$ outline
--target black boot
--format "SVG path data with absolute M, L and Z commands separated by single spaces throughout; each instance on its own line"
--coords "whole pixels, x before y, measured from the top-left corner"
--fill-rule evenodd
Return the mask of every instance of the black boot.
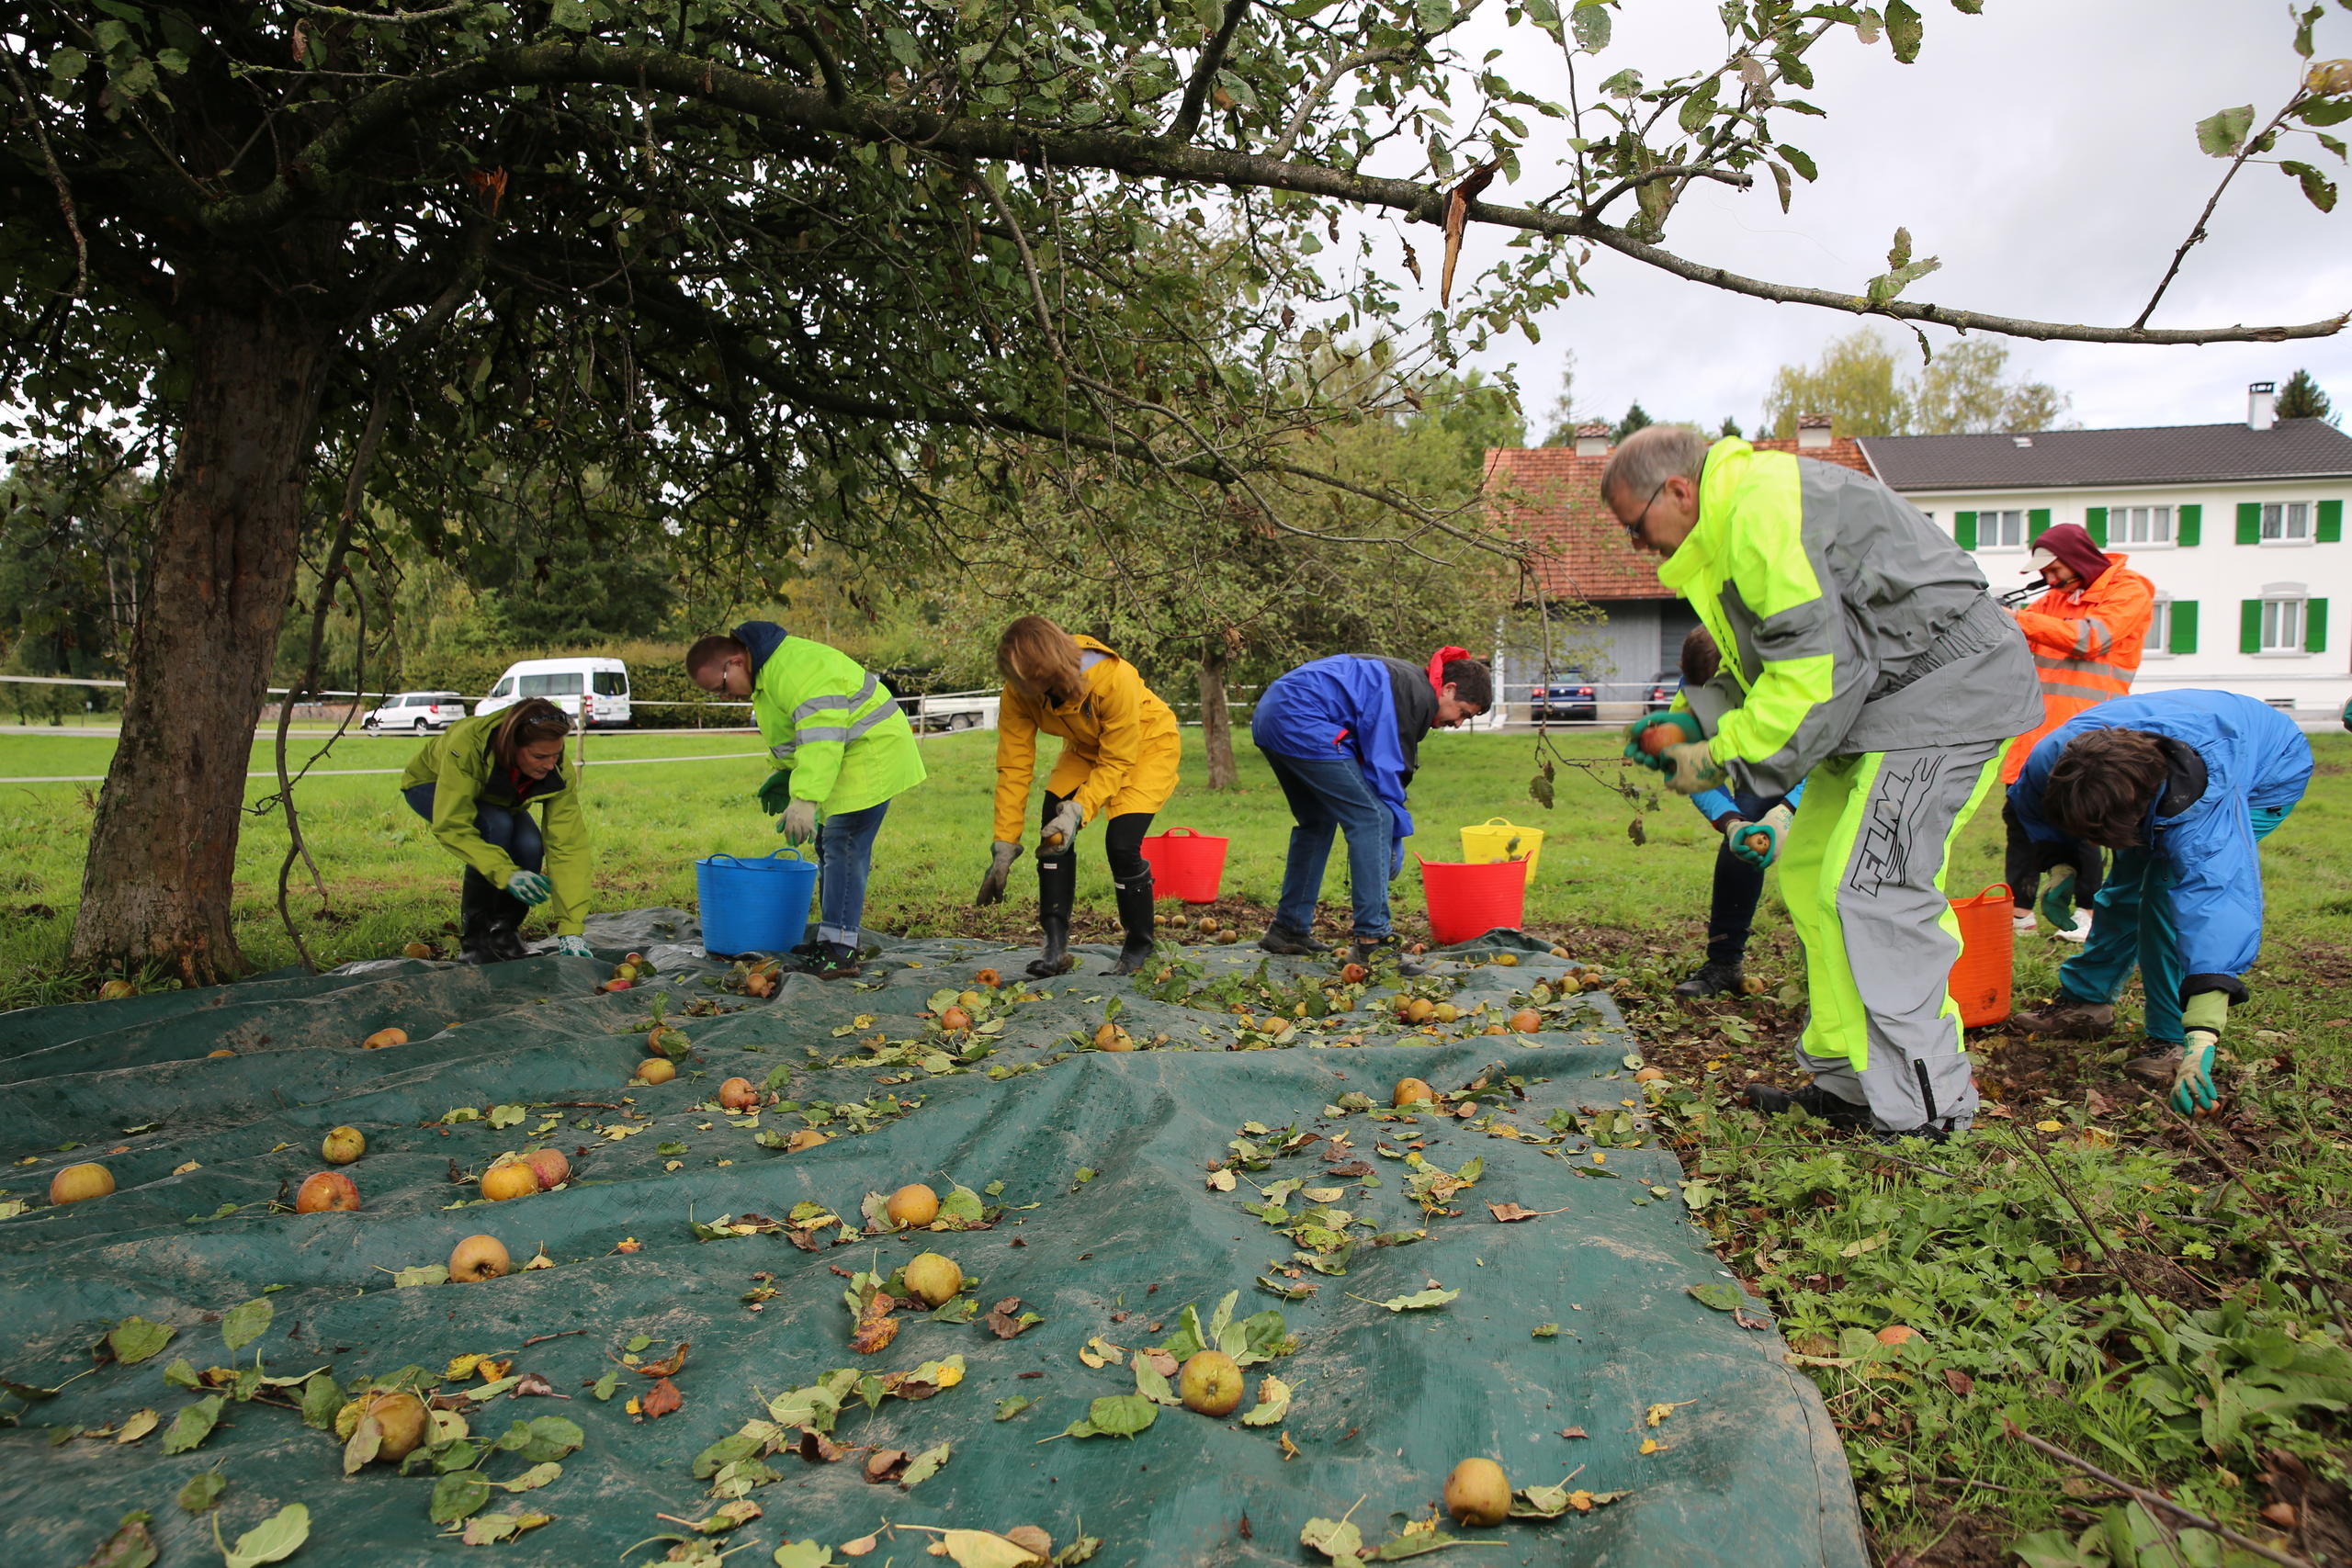
M 490 936 L 492 920 L 499 892 L 481 874 L 469 868 L 462 874 L 460 900 L 459 962 L 474 965 L 499 961 L 499 956 L 492 948 Z
M 1280 955 L 1307 956 L 1329 953 L 1333 950 L 1331 945 L 1316 938 L 1310 931 L 1304 931 L 1287 926 L 1278 920 L 1271 924 L 1259 944 L 1264 951 Z
M 1427 966 L 1417 962 L 1405 953 L 1400 939 L 1392 932 L 1379 937 L 1352 936 L 1351 940 L 1351 961 L 1371 969 L 1380 963 L 1393 961 L 1399 976 L 1406 978 L 1422 977 L 1430 972 Z
M 1043 935 L 1043 953 L 1025 967 L 1031 977 L 1052 978 L 1067 972 L 1076 963 L 1067 953 L 1070 917 L 1074 900 L 1077 876 L 1075 860 L 1067 845 L 1057 852 L 1043 852 L 1038 857 L 1039 922 Z
M 1709 961 L 1689 977 L 1673 987 L 1675 995 L 1689 999 L 1696 999 L 1722 994 L 1739 994 L 1743 988 L 1745 977 L 1742 966 L 1736 962 L 1726 964 Z
M 1744 1086 L 1741 1092 L 1750 1107 L 1762 1114 L 1779 1115 L 1799 1109 L 1841 1130 L 1871 1130 L 1876 1127 L 1875 1118 L 1868 1106 L 1850 1101 L 1812 1084 L 1791 1091 L 1756 1081 Z
M 503 962 L 522 959 L 527 955 L 519 932 L 520 927 L 529 915 L 531 906 L 510 893 L 493 889 L 488 916 L 485 942 L 490 953 L 490 961 Z
M 1130 882 L 1115 883 L 1117 909 L 1125 937 L 1115 963 L 1103 974 L 1117 976 L 1136 974 L 1150 958 L 1154 951 L 1155 892 L 1153 874 L 1148 867 Z

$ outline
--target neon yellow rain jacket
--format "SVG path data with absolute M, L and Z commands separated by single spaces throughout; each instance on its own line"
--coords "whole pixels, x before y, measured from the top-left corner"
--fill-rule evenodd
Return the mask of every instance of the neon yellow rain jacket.
M 874 676 L 838 649 L 786 633 L 770 622 L 750 622 L 738 626 L 733 635 L 749 649 L 754 670 L 754 717 L 777 767 L 792 770 L 792 797 L 815 802 L 827 817 L 860 810 L 882 803 L 922 782 L 927 775 L 912 729 L 893 696 Z
M 424 745 L 412 758 L 399 780 L 402 791 L 428 782 L 435 786 L 430 829 L 436 840 L 502 890 L 518 867 L 505 852 L 482 838 L 476 825 L 477 802 L 513 809 L 524 804 L 543 806 L 544 873 L 553 888 L 547 910 L 558 934 L 581 935 L 589 907 L 592 874 L 589 836 L 579 797 L 561 763 L 542 781 L 524 781 L 527 788 L 518 791 L 514 778 L 498 763 L 490 747 L 493 732 L 505 716 L 503 710 L 461 720 Z

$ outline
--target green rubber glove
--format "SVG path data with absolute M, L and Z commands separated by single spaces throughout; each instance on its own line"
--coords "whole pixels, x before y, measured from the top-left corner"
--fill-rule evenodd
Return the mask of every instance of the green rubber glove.
M 518 869 L 508 878 L 505 890 L 527 905 L 536 907 L 548 901 L 553 891 L 548 878 L 538 873 Z
M 1690 743 L 1702 741 L 1703 734 L 1696 716 L 1687 711 L 1668 711 L 1645 715 L 1628 727 L 1623 757 L 1661 772 L 1666 767 L 1660 757 L 1644 750 L 1645 732 L 1662 727 L 1669 727 L 1676 731 L 1675 743 Z
M 2182 1057 L 2175 1072 L 2170 1100 L 2175 1109 L 2186 1116 L 2211 1112 L 2218 1103 L 2218 1091 L 2211 1076 L 2220 1036 L 2211 1029 L 2190 1028 L 2187 1030 Z
M 2062 863 L 2052 868 L 2039 901 L 2040 913 L 2054 927 L 2063 930 L 2073 927 L 2075 916 L 2075 892 L 2077 871 L 2074 865 Z
M 1793 814 L 1786 805 L 1772 807 L 1759 821 L 1734 825 L 1726 830 L 1726 841 L 1736 858 L 1760 870 L 1771 866 L 1780 853 Z
M 781 815 L 791 802 L 791 769 L 780 769 L 772 773 L 760 787 L 756 796 L 763 810 L 771 816 Z

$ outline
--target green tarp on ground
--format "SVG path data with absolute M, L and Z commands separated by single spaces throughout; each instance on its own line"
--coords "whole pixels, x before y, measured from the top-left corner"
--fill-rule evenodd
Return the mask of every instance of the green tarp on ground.
M 896 943 L 858 984 L 791 978 L 767 1001 L 715 987 L 728 966 L 695 956 L 692 917 L 658 909 L 592 923 L 598 962 L 542 957 L 481 970 L 413 961 L 0 1017 L 7 1198 L 29 1207 L 0 1224 L 1 1376 L 55 1398 L 0 1397 L 0 1495 L 13 1562 L 79 1563 L 129 1511 L 148 1509 L 164 1564 L 215 1561 L 213 1523 L 175 1505 L 190 1478 L 218 1470 L 226 1541 L 293 1502 L 310 1511 L 298 1562 L 604 1563 L 718 1506 L 695 1458 L 748 1424 L 811 1408 L 772 1401 L 842 1368 L 883 1376 L 961 1356 L 963 1378 L 925 1399 L 848 1397 L 829 1435 L 851 1452 L 828 1463 L 809 1438 L 727 1474 L 763 1515 L 714 1545 L 762 1564 L 784 1539 L 841 1547 L 884 1523 L 1101 1538 L 1100 1563 L 1320 1562 L 1298 1540 L 1307 1520 L 1350 1515 L 1369 1549 L 1431 1513 L 1449 1467 L 1472 1453 L 1498 1458 L 1513 1483 L 1626 1495 L 1559 1519 L 1464 1532 L 1472 1562 L 1865 1566 L 1858 1517 L 1837 1434 L 1777 1337 L 1687 1293 L 1729 1281 L 1686 1216 L 1669 1154 L 1590 1145 L 1591 1116 L 1642 1104 L 1623 1059 L 1634 1048 L 1604 996 L 1555 1000 L 1538 1033 L 1461 1036 L 1567 964 L 1502 932 L 1438 963 L 1457 1009 L 1490 1008 L 1430 1035 L 1404 1032 L 1385 990 L 1273 1045 L 1227 999 L 1335 970 L 1238 948 L 1190 949 L 1156 999 L 1094 974 L 1108 949 L 1017 1005 L 990 991 L 972 1036 L 945 1037 L 924 1014 L 935 991 L 1030 956 L 954 942 Z M 548 1522 L 501 1542 L 469 1547 L 429 1519 L 437 1480 L 378 1463 L 346 1478 L 341 1444 L 303 1423 L 304 1387 L 256 1383 L 326 1367 L 343 1385 L 421 1366 L 446 1394 L 451 1358 L 477 1352 L 547 1380 L 553 1396 L 496 1395 L 462 1412 L 478 1439 L 553 1415 L 581 1429 L 559 1477 L 529 1492 L 491 1491 L 475 1516 L 545 1514 Z M 1125 1351 L 1164 1343 L 1236 1292 L 1235 1318 L 1278 1309 L 1295 1348 L 1248 1371 L 1251 1405 L 1270 1372 L 1293 1391 L 1281 1419 L 1255 1427 L 1167 1407 L 1139 1436 L 1047 1438 L 1138 1382 L 1130 1366 L 1080 1358 L 1096 1337 Z M 912 1311 L 879 1355 L 851 1349 L 850 1274 L 895 1269 L 928 1247 L 974 1276 L 980 1315 L 1011 1296 L 1043 1320 L 1015 1337 Z M 816 1205 L 858 1228 L 864 1197 L 917 1180 L 1001 1209 L 989 1229 L 842 1240 L 844 1227 L 698 1239 L 694 1225 Z M 359 1213 L 300 1215 L 273 1205 L 317 1168 L 320 1136 L 339 1122 L 366 1131 Z M 451 1179 L 540 1143 L 571 1156 L 566 1187 L 493 1206 Z M 553 1265 L 478 1283 L 395 1283 L 477 1231 Z M 673 1083 L 628 1088 L 656 997 L 695 1045 Z M 625 1407 L 656 1385 L 620 1362 L 639 1339 L 645 1362 L 690 1341 L 675 1413 L 648 1420 Z M 245 1370 L 199 1447 L 167 1455 L 167 1438 L 209 1369 Z M 1409 1074 L 1452 1094 L 1486 1079 L 1467 1115 L 1387 1116 L 1391 1088 Z M 118 1191 L 70 1208 L 45 1205 L 52 1171 L 94 1157 L 111 1168 Z M 154 1355 L 94 1366 L 92 1347 L 131 1317 L 174 1330 Z M 913 1488 L 864 1479 L 875 1449 L 951 1454 Z M 733 1074 L 783 1095 L 751 1124 L 711 1102 Z M 624 994 L 595 991 L 625 947 L 646 950 L 662 972 Z M 935 1537 L 901 1528 L 858 1562 L 911 1563 Z M 1141 1051 L 1082 1049 L 1113 1005 Z M 560 1441 L 486 1460 L 492 1483 L 513 1481 Z M 831 1141 L 792 1154 L 773 1145 L 814 1122 Z M 1382 1302 L 1456 1290 L 1442 1306 L 1390 1312 Z M 107 1434 L 146 1409 L 160 1425 L 131 1442 Z M 390 1025 L 412 1043 L 371 1052 L 359 1040 Z M 1552 1213 L 1502 1224 L 1490 1202 Z

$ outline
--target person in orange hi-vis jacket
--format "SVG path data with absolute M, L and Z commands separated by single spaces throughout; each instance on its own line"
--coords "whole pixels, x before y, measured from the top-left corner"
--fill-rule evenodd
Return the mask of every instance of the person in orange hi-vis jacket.
M 2004 760 L 2002 783 L 2013 784 L 2038 740 L 2084 710 L 2128 693 L 2141 660 L 2154 610 L 2154 584 L 2128 568 L 2126 556 L 2105 554 L 2082 526 L 2066 523 L 2048 529 L 2035 540 L 2029 572 L 2041 574 L 2049 589 L 2030 605 L 2013 612 L 2030 646 L 2041 686 L 2044 713 L 2040 726 L 2013 742 Z M 2091 905 L 2103 882 L 2104 863 L 2098 847 L 2074 840 L 2057 846 L 2033 840 L 2005 803 L 2007 878 L 2012 893 L 2014 924 L 2020 932 L 2034 930 L 2037 891 L 2044 873 L 2051 878 L 2040 899 L 2042 913 L 2061 938 L 2079 942 L 2087 937 Z

